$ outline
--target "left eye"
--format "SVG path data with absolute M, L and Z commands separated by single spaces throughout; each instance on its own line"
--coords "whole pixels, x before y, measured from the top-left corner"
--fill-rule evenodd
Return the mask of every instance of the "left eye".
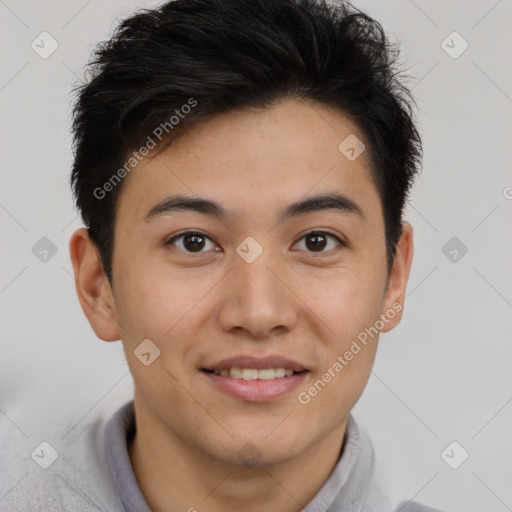
M 326 232 L 319 231 L 317 232 L 312 232 L 308 233 L 302 237 L 296 245 L 303 243 L 307 250 L 311 252 L 325 252 L 337 246 L 343 246 L 344 244 L 338 237 L 330 233 Z M 329 240 L 334 241 L 334 246 L 331 242 L 331 247 L 329 247 Z

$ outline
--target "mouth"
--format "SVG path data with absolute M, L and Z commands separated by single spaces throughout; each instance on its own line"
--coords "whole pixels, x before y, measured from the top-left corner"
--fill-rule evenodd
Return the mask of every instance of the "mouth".
M 279 356 L 271 356 L 259 358 L 248 356 L 237 356 L 226 359 L 207 367 L 201 368 L 201 374 L 205 376 L 208 383 L 217 390 L 228 394 L 238 399 L 249 402 L 266 402 L 282 398 L 302 383 L 311 371 L 298 363 Z
M 291 376 L 306 372 L 308 370 L 298 371 L 294 371 L 294 370 L 281 367 L 261 369 L 251 368 L 244 368 L 235 367 L 227 369 L 217 370 L 202 369 L 202 371 L 210 374 L 248 381 L 259 380 L 272 380 L 282 378 L 291 377 Z

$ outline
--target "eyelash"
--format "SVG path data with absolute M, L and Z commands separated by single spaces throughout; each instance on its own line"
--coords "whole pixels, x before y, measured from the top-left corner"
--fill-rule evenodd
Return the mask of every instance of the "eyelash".
M 311 235 L 322 235 L 336 240 L 341 247 L 346 247 L 346 243 L 337 236 L 327 231 L 317 230 L 313 230 L 304 234 L 300 237 L 298 241 L 300 241 Z M 188 235 L 198 235 L 209 240 L 213 242 L 213 240 L 205 234 L 199 231 L 188 231 L 179 233 L 173 236 L 165 242 L 165 245 L 173 245 L 175 241 Z M 330 252 L 330 251 L 306 251 L 312 254 L 324 254 Z M 196 252 L 188 251 L 181 251 L 187 254 L 202 254 L 208 251 L 200 251 Z M 294 245 L 296 245 L 297 241 Z

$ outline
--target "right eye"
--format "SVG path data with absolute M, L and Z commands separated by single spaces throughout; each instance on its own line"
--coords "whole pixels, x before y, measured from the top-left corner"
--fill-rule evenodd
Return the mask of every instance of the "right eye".
M 173 236 L 166 241 L 165 245 L 172 245 L 181 251 L 187 253 L 201 253 L 208 252 L 208 250 L 203 250 L 209 241 L 214 247 L 218 247 L 208 236 L 203 233 L 196 231 L 187 231 Z M 219 250 L 218 248 L 213 250 Z

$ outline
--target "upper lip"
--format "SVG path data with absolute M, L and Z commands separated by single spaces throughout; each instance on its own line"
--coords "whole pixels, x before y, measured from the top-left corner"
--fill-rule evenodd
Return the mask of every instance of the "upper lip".
M 297 362 L 282 356 L 276 355 L 270 355 L 262 357 L 257 357 L 246 355 L 238 355 L 223 359 L 211 365 L 206 366 L 202 369 L 213 370 L 228 370 L 232 368 L 244 368 L 257 369 L 280 368 L 289 369 L 297 372 L 308 370 L 304 366 Z

